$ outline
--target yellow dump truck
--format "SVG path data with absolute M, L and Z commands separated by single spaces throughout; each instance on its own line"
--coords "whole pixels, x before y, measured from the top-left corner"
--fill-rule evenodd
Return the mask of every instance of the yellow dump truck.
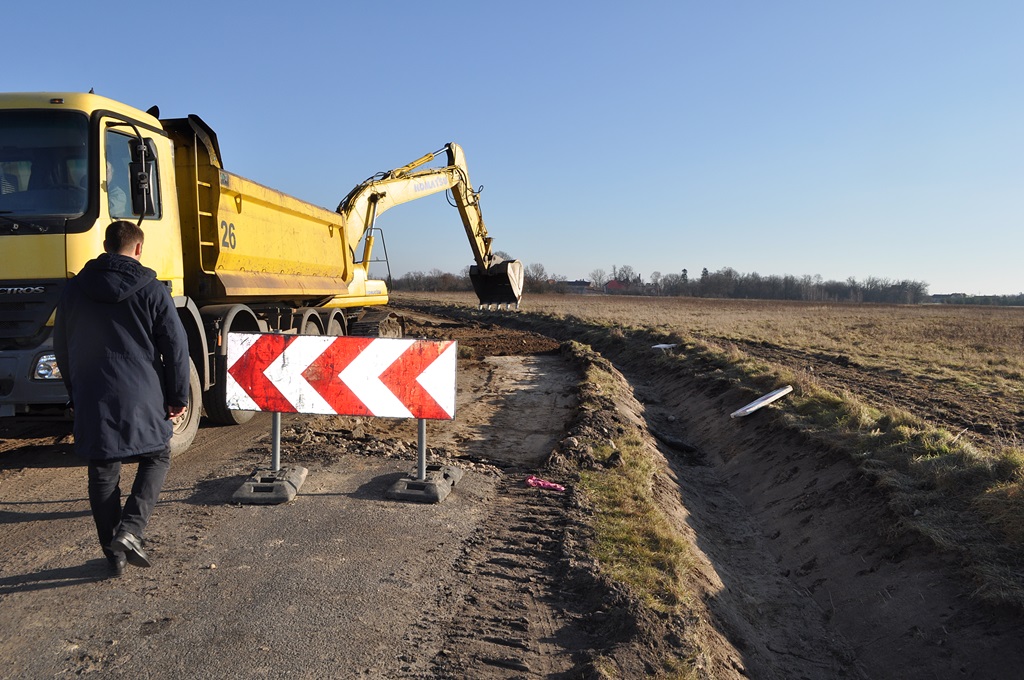
M 174 452 L 188 448 L 198 428 L 202 403 L 208 418 L 221 423 L 244 423 L 253 413 L 229 410 L 225 404 L 225 335 L 232 330 L 313 334 L 397 334 L 401 328 L 380 307 L 389 301 L 386 282 L 369 278 L 377 216 L 392 206 L 443 191 L 450 191 L 474 253 L 471 277 L 481 305 L 519 305 L 524 269 L 518 260 L 503 260 L 493 253 L 460 147 L 452 143 L 405 166 L 374 175 L 354 188 L 332 212 L 225 171 L 216 135 L 198 116 L 161 120 L 155 107 L 145 112 L 93 93 L 0 94 L 0 417 L 65 417 L 66 395 L 52 351 L 51 337 L 54 309 L 65 282 L 101 252 L 105 226 L 115 218 L 140 222 L 146 236 L 143 260 L 170 289 L 189 339 L 193 373 L 189 409 L 175 427 Z M 439 168 L 426 165 L 444 152 L 447 163 Z

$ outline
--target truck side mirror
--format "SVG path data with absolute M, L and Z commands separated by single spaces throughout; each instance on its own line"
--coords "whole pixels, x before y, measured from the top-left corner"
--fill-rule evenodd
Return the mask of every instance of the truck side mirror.
M 151 163 L 129 162 L 130 188 L 133 214 L 151 216 L 155 215 L 154 202 L 151 189 L 150 174 Z

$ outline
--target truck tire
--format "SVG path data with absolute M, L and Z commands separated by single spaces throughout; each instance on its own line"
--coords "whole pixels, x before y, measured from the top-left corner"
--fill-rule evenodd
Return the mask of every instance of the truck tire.
M 331 317 L 326 327 L 326 336 L 338 337 L 346 335 L 345 327 L 343 324 L 344 317 L 340 316 L 336 317 Z
M 190 447 L 198 431 L 202 409 L 202 390 L 197 369 L 194 363 L 190 358 L 189 363 L 189 395 L 185 413 L 178 421 L 173 423 L 173 429 L 170 447 L 172 458 L 185 451 Z
M 249 422 L 257 412 L 228 409 L 226 405 L 227 364 L 226 356 L 218 355 L 215 360 L 216 382 L 204 395 L 203 402 L 207 416 L 212 422 L 223 425 L 240 425 Z

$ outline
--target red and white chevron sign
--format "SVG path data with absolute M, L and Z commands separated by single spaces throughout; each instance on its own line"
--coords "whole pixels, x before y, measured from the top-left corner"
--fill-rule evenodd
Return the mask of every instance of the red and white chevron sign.
M 228 333 L 226 403 L 230 409 L 313 414 L 362 415 L 385 417 L 428 419 L 453 419 L 455 414 L 457 342 L 452 341 L 283 335 L 279 334 Z

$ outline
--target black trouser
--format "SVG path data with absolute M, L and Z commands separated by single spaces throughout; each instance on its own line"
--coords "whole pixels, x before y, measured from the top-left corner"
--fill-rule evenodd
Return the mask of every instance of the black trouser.
M 151 515 L 163 486 L 170 464 L 170 448 L 160 451 L 122 459 L 106 460 L 90 460 L 88 464 L 88 490 L 90 503 L 100 543 L 105 553 L 109 555 L 108 547 L 117 531 L 123 530 L 142 538 Z M 120 482 L 121 464 L 136 461 L 138 466 L 131 493 L 122 508 Z

